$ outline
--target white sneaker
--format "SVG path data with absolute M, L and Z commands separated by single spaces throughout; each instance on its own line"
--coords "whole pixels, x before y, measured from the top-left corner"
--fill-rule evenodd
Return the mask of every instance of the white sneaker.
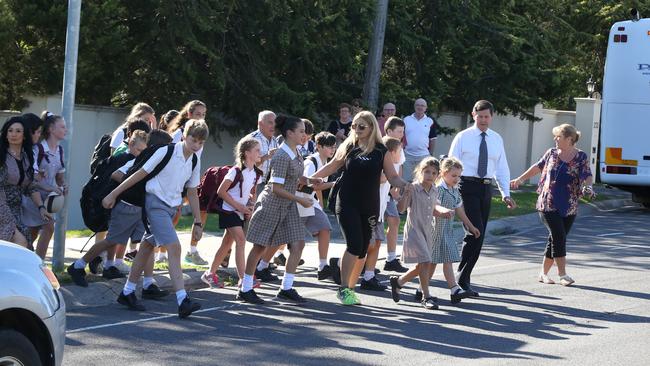
M 119 264 L 114 264 L 114 265 L 121 273 L 128 274 L 130 271 L 131 267 L 124 262 L 123 262 Z

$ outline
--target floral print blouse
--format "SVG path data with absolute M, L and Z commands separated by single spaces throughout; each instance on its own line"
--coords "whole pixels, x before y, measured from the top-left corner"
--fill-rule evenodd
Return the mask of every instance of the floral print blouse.
M 556 211 L 563 217 L 576 215 L 583 182 L 592 175 L 588 156 L 583 151 L 579 150 L 573 159 L 568 162 L 561 160 L 557 148 L 550 148 L 537 163 L 537 167 L 541 169 L 541 177 L 538 186 L 537 192 L 539 195 L 536 205 L 536 209 L 543 212 Z

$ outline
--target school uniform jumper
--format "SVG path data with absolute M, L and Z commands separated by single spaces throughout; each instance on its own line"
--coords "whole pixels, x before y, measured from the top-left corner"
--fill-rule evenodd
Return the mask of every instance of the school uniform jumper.
M 405 198 L 408 209 L 407 217 L 404 229 L 402 258 L 405 263 L 430 263 L 433 244 L 433 234 L 432 229 L 433 211 L 437 202 L 437 189 L 434 185 L 427 191 L 420 183 L 415 183 L 410 196 Z
M 449 219 L 441 217 L 434 217 L 432 230 L 433 234 L 433 248 L 431 256 L 431 260 L 434 264 L 453 262 L 459 262 L 461 258 L 458 242 L 454 239 L 453 229 L 454 217 Z M 460 190 L 456 187 L 448 187 L 443 180 L 438 187 L 438 196 L 439 204 L 444 207 L 450 209 L 454 209 L 462 206 L 462 200 Z

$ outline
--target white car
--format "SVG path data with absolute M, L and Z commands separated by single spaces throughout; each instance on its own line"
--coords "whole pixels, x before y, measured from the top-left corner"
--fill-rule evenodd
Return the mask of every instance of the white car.
M 65 341 L 66 321 L 66 309 L 62 294 L 59 291 L 59 283 L 52 271 L 42 263 L 41 259 L 31 251 L 11 243 L 0 241 L 0 365 L 61 365 Z

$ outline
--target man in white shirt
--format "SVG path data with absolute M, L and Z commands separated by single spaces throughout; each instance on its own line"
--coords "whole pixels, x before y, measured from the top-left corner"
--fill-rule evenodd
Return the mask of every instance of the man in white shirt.
M 510 174 L 503 143 L 501 136 L 489 128 L 494 112 L 494 106 L 487 100 L 479 100 L 473 107 L 472 114 L 475 124 L 458 133 L 455 137 L 450 147 L 449 156 L 457 158 L 462 162 L 464 167 L 461 179 L 461 193 L 465 211 L 472 224 L 480 230 L 481 235 L 477 238 L 470 234 L 466 234 L 464 239 L 457 277 L 458 285 L 474 297 L 479 297 L 478 293 L 471 288 L 471 273 L 480 255 L 490 211 L 492 192 L 492 182 L 496 180 L 503 201 L 510 210 L 516 208 L 516 202 L 510 197 L 509 186 Z
M 274 136 L 275 130 L 275 124 L 276 114 L 269 110 L 263 110 L 258 115 L 258 129 L 249 135 L 260 141 L 260 153 L 262 154 L 258 167 L 262 170 L 263 174 L 258 185 L 257 190 L 258 196 L 261 192 L 261 190 L 264 186 L 266 177 L 267 177 L 271 158 L 279 146 Z
M 411 182 L 413 171 L 419 162 L 425 158 L 433 155 L 435 145 L 436 133 L 434 122 L 432 118 L 426 116 L 427 103 L 424 99 L 420 98 L 415 101 L 414 106 L 415 112 L 411 115 L 404 118 L 405 128 L 405 146 L 404 150 L 406 158 L 403 168 L 403 179 Z

